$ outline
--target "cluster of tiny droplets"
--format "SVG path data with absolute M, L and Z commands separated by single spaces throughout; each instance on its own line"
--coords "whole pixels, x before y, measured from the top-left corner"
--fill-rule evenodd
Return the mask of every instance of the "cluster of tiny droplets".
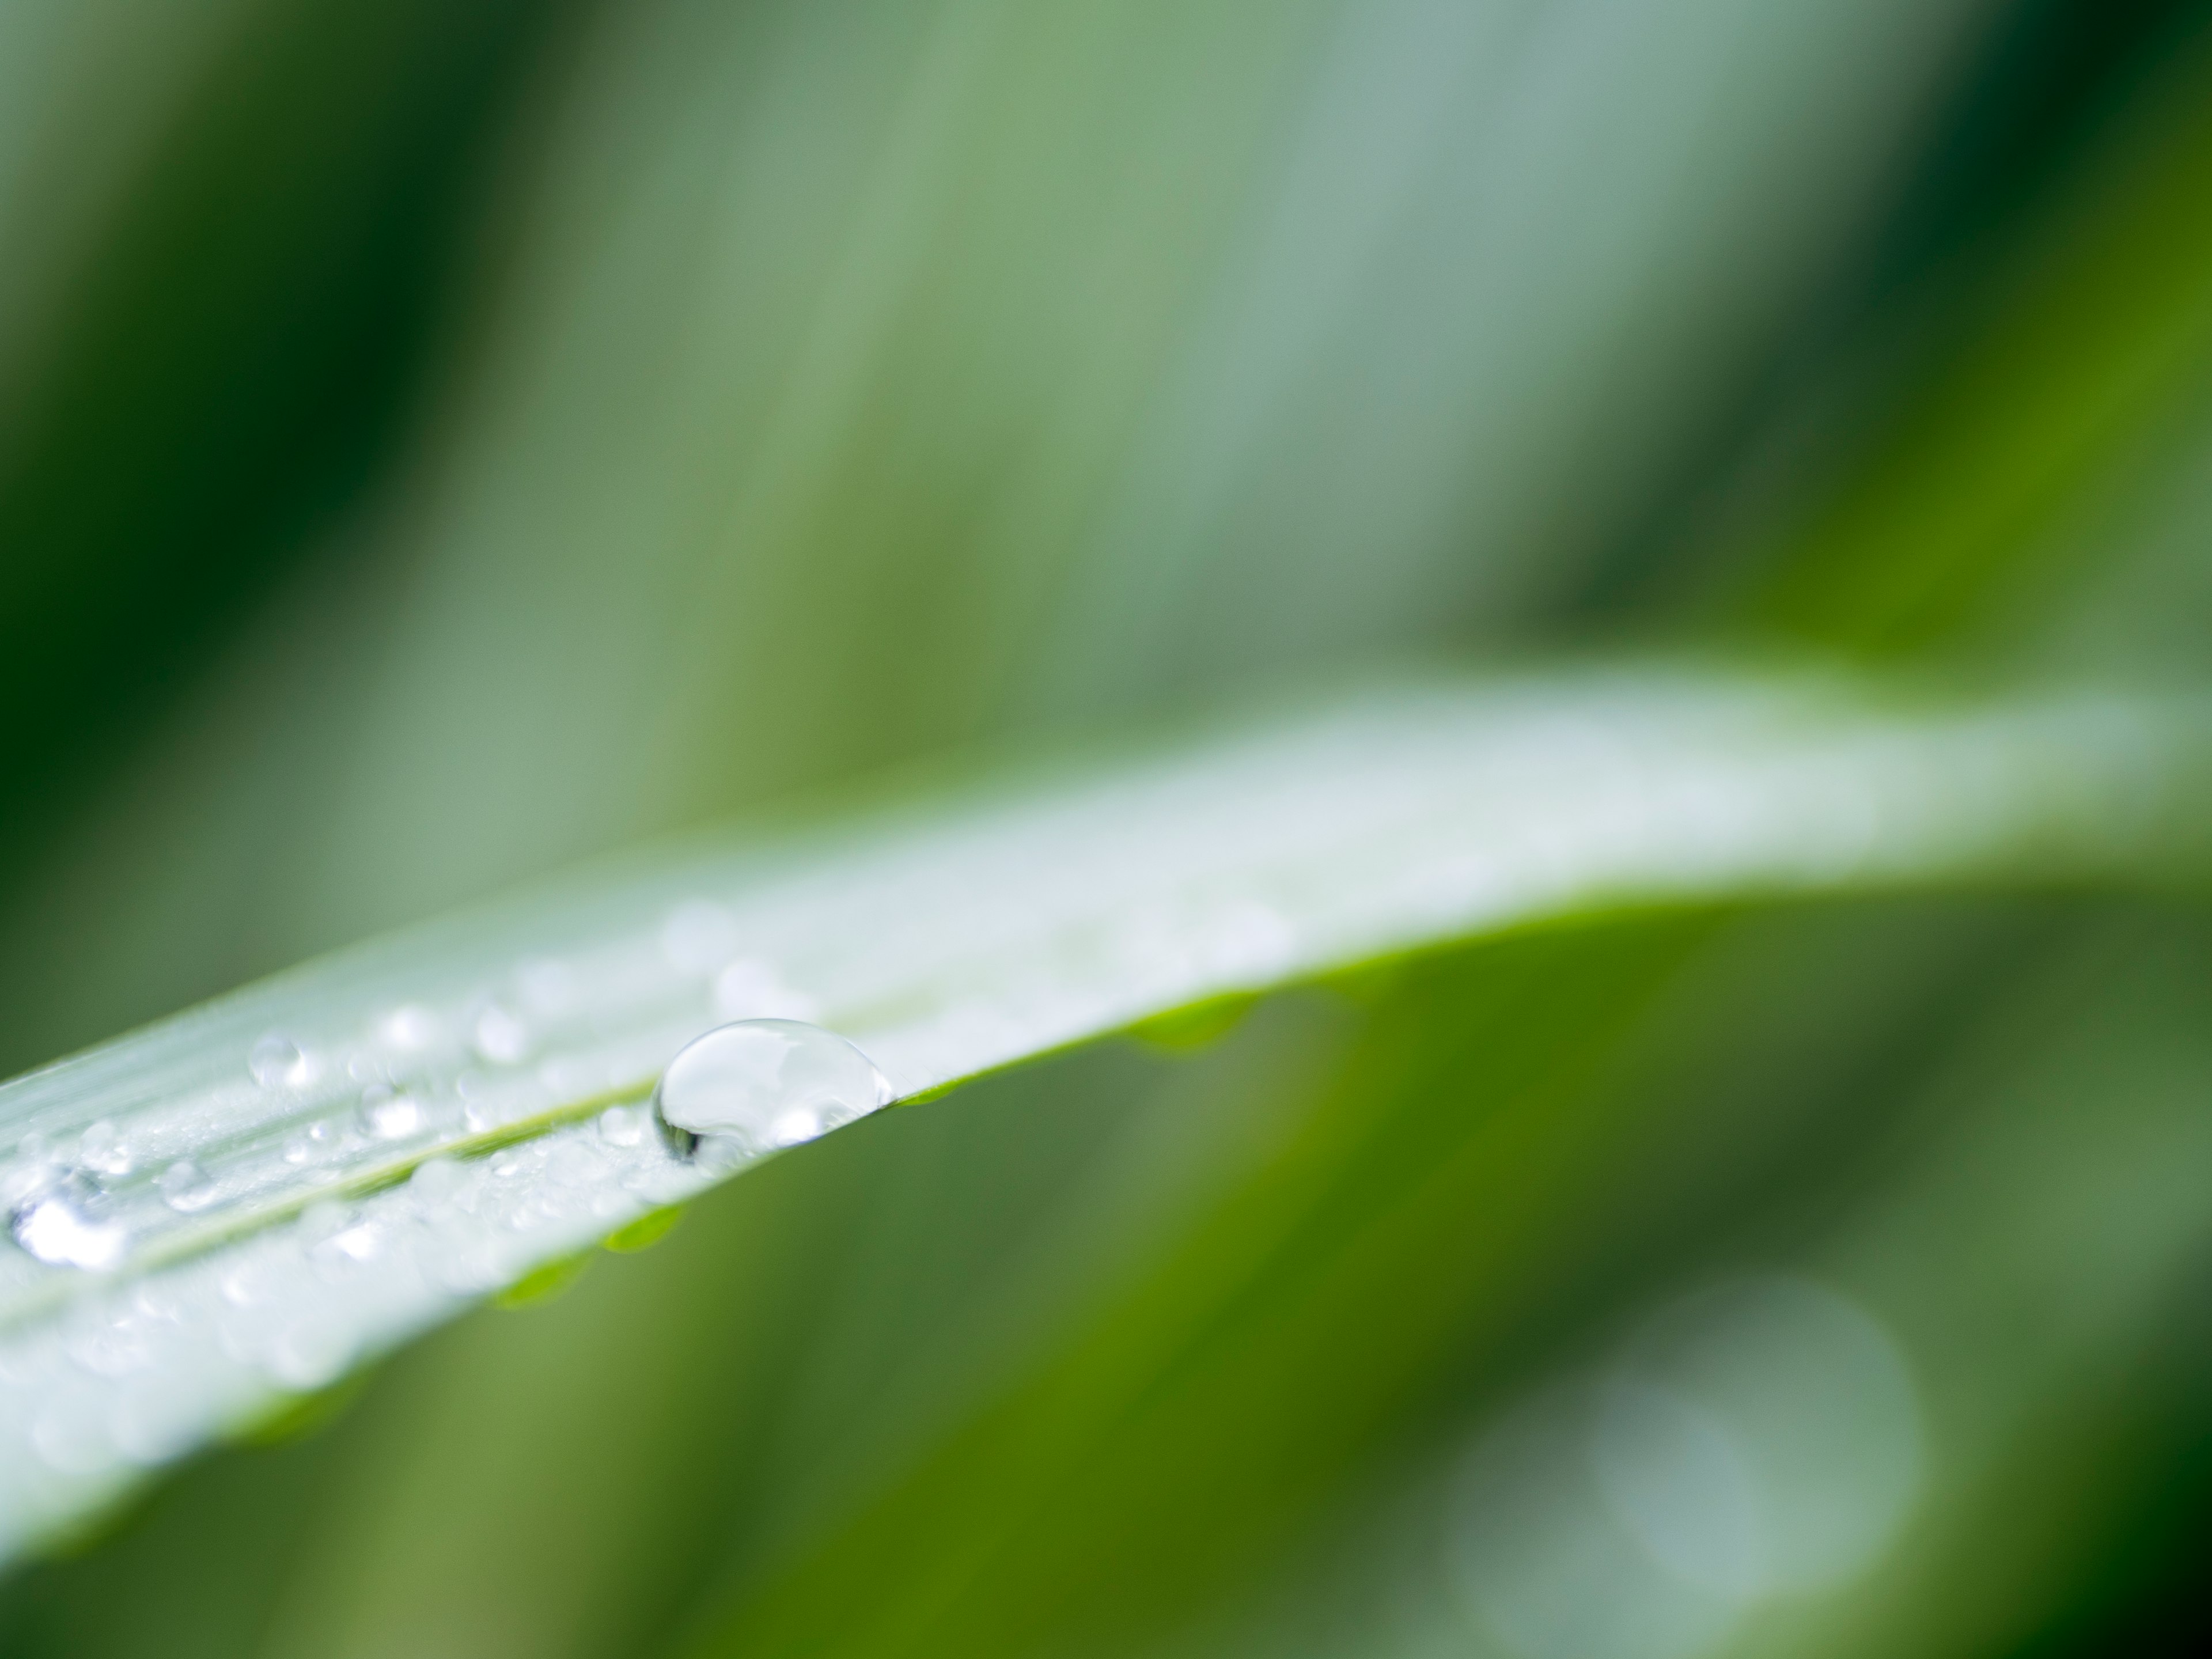
M 54 1316 L 0 1341 L 0 1418 L 27 1428 L 20 1443 L 0 1436 L 0 1495 L 15 1494 L 21 1514 L 0 1514 L 0 1538 L 13 1537 L 78 1501 L 70 1494 L 173 1457 L 204 1434 L 208 1421 L 246 1419 L 276 1396 L 326 1385 L 362 1353 L 384 1348 L 440 1317 L 442 1309 L 503 1286 L 546 1259 L 581 1248 L 654 1207 L 689 1196 L 714 1174 L 671 1158 L 646 1129 L 644 1109 L 632 1105 L 479 1159 L 432 1158 L 399 1186 L 354 1202 L 324 1201 L 236 1246 L 137 1278 L 110 1279 Z
M 1 1548 L 77 1510 L 98 1493 L 189 1449 L 216 1422 L 246 1420 L 281 1396 L 326 1385 L 354 1362 L 552 1260 L 695 1192 L 753 1157 L 805 1138 L 717 1135 L 679 1154 L 656 1129 L 653 1106 L 633 1098 L 477 1157 L 440 1156 L 440 1145 L 651 1079 L 700 1027 L 763 1012 L 845 1055 L 858 1051 L 788 1017 L 815 1006 L 763 964 L 726 948 L 727 913 L 709 900 L 681 902 L 624 963 L 633 1018 L 609 1041 L 605 1008 L 581 1020 L 565 1006 L 595 963 L 533 957 L 510 976 L 512 997 L 471 996 L 460 1006 L 394 1000 L 349 1042 L 268 1029 L 244 1044 L 236 1074 L 200 1090 L 202 1109 L 100 1118 L 74 1130 L 25 1133 L 0 1172 L 0 1196 L 18 1252 L 0 1264 L 0 1293 L 32 1291 L 58 1273 L 86 1287 L 57 1304 L 21 1300 L 17 1327 L 0 1340 Z M 400 1172 L 393 1185 L 359 1199 L 325 1196 L 216 1249 L 130 1272 L 139 1253 L 322 1181 L 332 1185 L 380 1164 Z M 219 1115 L 232 1133 L 210 1146 L 204 1126 Z M 813 1133 L 848 1115 L 824 1108 Z
M 447 1146 L 650 1079 L 675 1048 L 704 1025 L 734 1018 L 812 1014 L 817 1005 L 762 962 L 738 952 L 731 913 L 714 901 L 695 897 L 676 903 L 656 930 L 610 955 L 629 958 L 615 963 L 526 957 L 496 993 L 479 989 L 441 1000 L 392 999 L 362 1028 L 327 1041 L 281 1028 L 266 1029 L 246 1043 L 236 1073 L 179 1091 L 173 1107 L 22 1134 L 0 1172 L 0 1211 L 21 1253 L 14 1265 L 0 1258 L 0 1313 L 36 1288 L 33 1268 L 113 1271 L 319 1187 L 338 1188 L 380 1168 L 404 1167 Z M 628 1026 L 581 996 L 594 971 L 629 992 Z

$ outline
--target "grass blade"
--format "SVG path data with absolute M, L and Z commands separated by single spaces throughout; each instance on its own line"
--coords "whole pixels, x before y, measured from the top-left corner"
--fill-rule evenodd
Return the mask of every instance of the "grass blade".
M 2149 867 L 2190 837 L 2203 759 L 2194 707 L 2096 696 L 1912 708 L 1873 700 L 1846 680 L 1644 667 L 1524 680 L 1405 687 L 1146 759 L 918 805 L 588 882 L 330 959 L 0 1088 L 9 1156 L 0 1172 L 19 1239 L 33 1217 L 80 1229 L 74 1267 L 9 1250 L 0 1261 L 0 1542 L 11 1547 L 77 1517 L 137 1474 L 722 1177 L 747 1159 L 686 1163 L 663 1147 L 641 1104 L 678 1047 L 724 1019 L 765 1015 L 814 1019 L 859 1042 L 907 1098 L 1170 1012 L 1474 934 L 1607 905 L 1662 899 L 1870 889 L 1962 878 L 2069 878 Z

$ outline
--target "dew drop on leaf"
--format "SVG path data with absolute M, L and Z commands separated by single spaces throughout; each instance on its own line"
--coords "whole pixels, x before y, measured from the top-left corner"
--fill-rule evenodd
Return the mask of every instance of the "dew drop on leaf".
M 297 1085 L 308 1080 L 309 1067 L 307 1056 L 298 1044 L 279 1033 L 271 1032 L 258 1040 L 249 1052 L 247 1062 L 251 1076 L 264 1087 Z
M 114 1122 L 104 1119 L 89 1125 L 79 1137 L 78 1159 L 83 1165 L 103 1175 L 119 1176 L 128 1174 L 133 1167 L 134 1153 Z
M 392 1048 L 416 1051 L 429 1046 L 439 1037 L 439 1023 L 434 1012 L 419 1004 L 405 1004 L 389 1011 L 379 1024 L 379 1035 Z
M 644 1138 L 645 1127 L 643 1115 L 635 1107 L 617 1105 L 607 1108 L 598 1118 L 598 1131 L 601 1139 L 611 1146 L 626 1147 L 638 1146 Z
M 363 1092 L 359 1107 L 361 1127 L 369 1136 L 380 1140 L 401 1139 L 420 1133 L 428 1121 L 421 1102 L 413 1097 L 383 1085 L 374 1085 Z
M 123 1226 L 101 1216 L 102 1196 L 91 1180 L 76 1172 L 15 1210 L 9 1217 L 9 1230 L 16 1243 L 31 1255 L 49 1264 L 97 1270 L 112 1267 L 121 1260 L 128 1239 Z
M 845 1039 L 819 1027 L 793 1020 L 757 1019 L 738 1022 L 711 1030 L 679 1052 L 665 1073 L 653 1098 L 655 1116 L 676 1149 L 688 1155 L 708 1138 L 724 1139 L 751 1151 L 798 1145 L 890 1103 L 894 1092 L 890 1083 L 863 1052 Z
M 183 1158 L 170 1164 L 157 1179 L 156 1185 L 169 1207 L 189 1213 L 206 1207 L 217 1195 L 216 1182 L 193 1159 Z

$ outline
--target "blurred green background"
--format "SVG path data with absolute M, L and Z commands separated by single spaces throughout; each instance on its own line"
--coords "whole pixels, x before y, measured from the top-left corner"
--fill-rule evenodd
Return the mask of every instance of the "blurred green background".
M 15 1071 L 296 960 L 614 848 L 951 755 L 1033 754 L 1413 663 L 1504 666 L 1608 648 L 1824 653 L 1917 684 L 2200 685 L 2212 610 L 2212 6 L 2168 0 L 1157 0 L 545 3 L 7 0 L 0 35 L 0 1061 Z M 2212 915 L 2149 875 L 2099 891 L 1992 891 L 1598 916 L 1273 999 L 1209 1047 L 1106 1044 L 858 1127 L 725 1188 L 648 1254 L 604 1259 L 556 1300 L 477 1315 L 388 1363 L 287 1440 L 207 1456 L 77 1547 L 0 1583 L 0 1651 L 83 1655 L 1504 1655 L 1524 1659 L 2195 1650 L 2212 1493 Z

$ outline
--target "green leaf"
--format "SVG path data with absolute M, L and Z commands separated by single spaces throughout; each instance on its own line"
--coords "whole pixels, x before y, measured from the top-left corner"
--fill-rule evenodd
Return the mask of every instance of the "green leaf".
M 653 1132 L 645 1100 L 670 1056 L 717 1023 L 757 1016 L 815 1019 L 860 1043 L 907 1098 L 1170 1013 L 1479 933 L 1625 902 L 1889 888 L 1968 878 L 2054 879 L 2154 868 L 2192 846 L 2205 768 L 2194 708 L 2100 696 L 1913 708 L 1875 702 L 1844 679 L 1644 666 L 1511 682 L 1402 686 L 1142 759 L 904 805 L 586 880 L 331 959 L 20 1079 L 0 1092 L 12 1153 L 0 1172 L 19 1243 L 0 1262 L 0 1533 L 11 1548 L 98 1505 L 136 1475 L 434 1323 L 697 1193 L 771 1149 L 684 1160 Z

